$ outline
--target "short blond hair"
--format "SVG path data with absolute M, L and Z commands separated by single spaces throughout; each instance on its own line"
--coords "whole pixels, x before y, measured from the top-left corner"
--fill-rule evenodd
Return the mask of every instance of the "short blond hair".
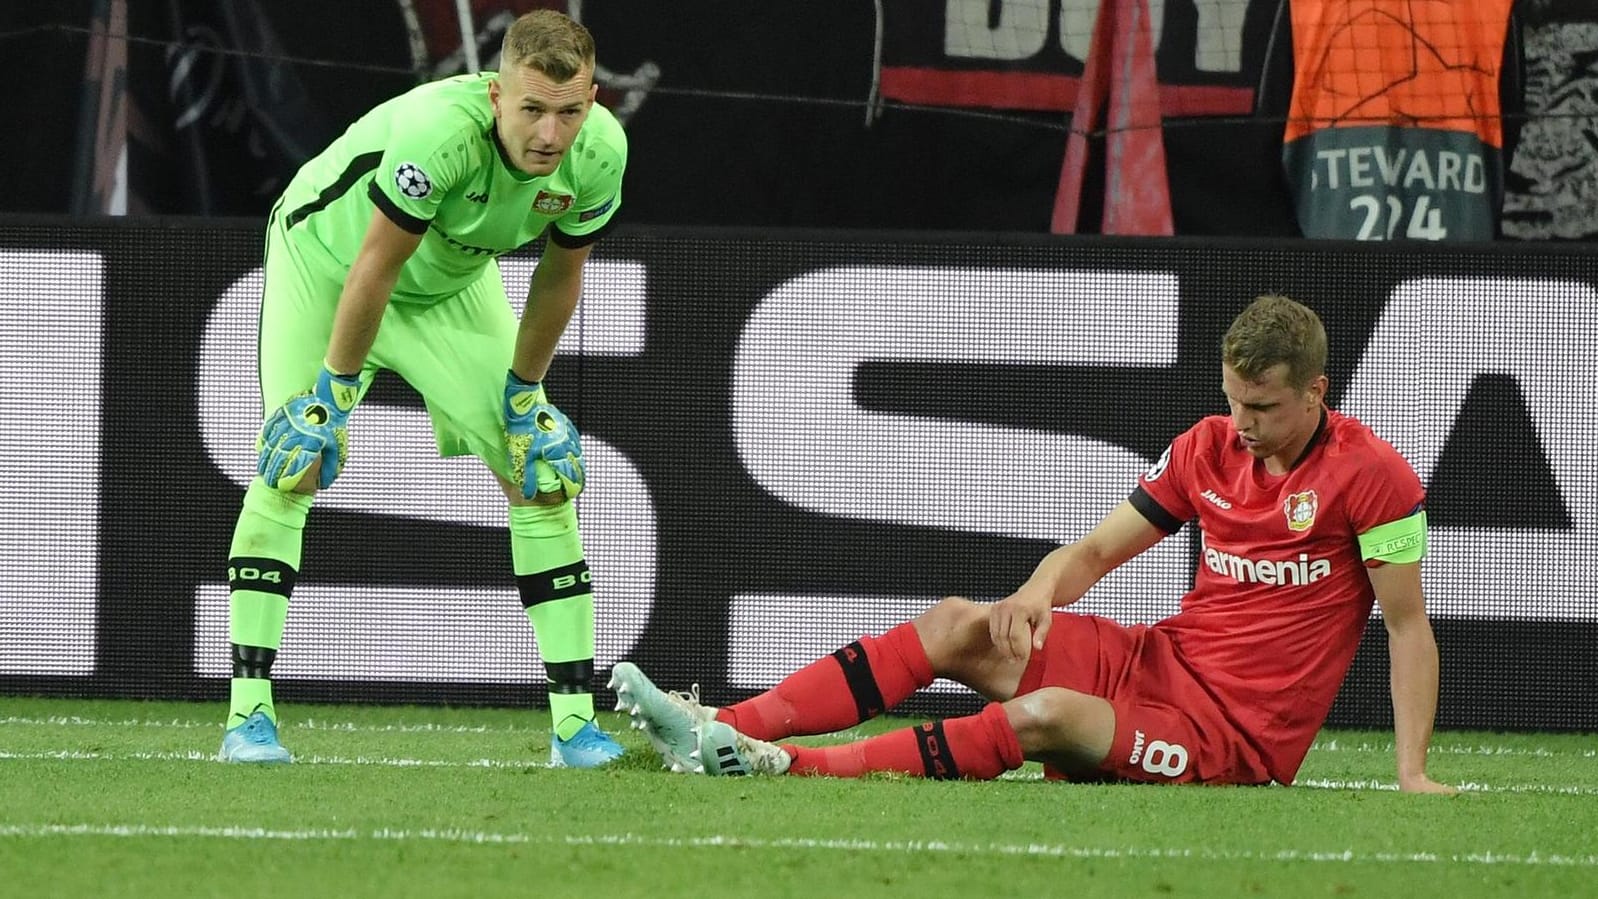
M 1267 294 L 1255 298 L 1234 320 L 1222 340 L 1222 361 L 1241 377 L 1252 382 L 1261 381 L 1275 365 L 1287 364 L 1287 385 L 1300 390 L 1307 388 L 1313 379 L 1324 374 L 1327 354 L 1327 338 L 1323 323 L 1313 310 L 1283 295 Z
M 504 71 L 516 66 L 526 66 L 544 74 L 557 83 L 569 81 L 586 67 L 592 72 L 595 61 L 595 45 L 591 34 L 585 27 L 560 12 L 549 9 L 539 9 L 518 17 L 506 32 L 502 42 L 500 68 Z

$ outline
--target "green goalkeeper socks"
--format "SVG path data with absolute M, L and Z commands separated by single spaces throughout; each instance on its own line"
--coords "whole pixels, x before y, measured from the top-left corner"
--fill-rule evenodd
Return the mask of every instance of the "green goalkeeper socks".
M 229 728 L 238 724 L 258 709 L 276 721 L 271 690 L 270 669 L 283 634 L 289 599 L 301 559 L 302 533 L 313 500 L 312 496 L 277 491 L 256 477 L 248 487 L 232 540 L 228 565 L 230 596 L 229 628 L 233 662 Z
M 510 512 L 512 554 L 519 592 L 550 680 L 550 703 L 556 734 L 566 740 L 595 716 L 591 688 L 595 638 L 594 617 L 590 579 L 581 543 L 574 506 L 569 502 L 554 506 L 512 506 Z M 232 727 L 259 709 L 275 720 L 269 670 L 282 639 L 289 598 L 301 559 L 302 534 L 313 497 L 272 490 L 257 478 L 249 487 L 234 535 L 229 561 L 230 627 L 234 666 L 229 723 Z
M 595 640 L 594 612 L 589 573 L 581 543 L 574 505 L 567 501 L 556 506 L 511 506 L 509 515 L 513 564 L 521 600 L 534 630 L 538 649 L 550 679 L 549 698 L 555 734 L 561 739 L 568 739 L 595 716 L 591 688 Z

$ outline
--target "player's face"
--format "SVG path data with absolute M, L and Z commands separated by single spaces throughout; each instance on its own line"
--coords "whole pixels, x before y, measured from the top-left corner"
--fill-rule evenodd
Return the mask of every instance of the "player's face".
M 1257 459 L 1278 459 L 1284 468 L 1295 461 L 1319 424 L 1321 406 L 1327 384 L 1325 376 L 1316 376 L 1305 389 L 1296 388 L 1287 383 L 1288 368 L 1285 363 L 1270 368 L 1258 381 L 1250 381 L 1237 374 L 1231 367 L 1223 365 L 1223 389 L 1228 401 L 1233 425 L 1241 444 Z
M 586 66 L 567 82 L 557 83 L 544 73 L 527 66 L 511 66 L 490 83 L 490 92 L 499 138 L 511 160 L 519 170 L 533 176 L 545 176 L 554 172 L 572 145 L 597 95 L 591 67 Z

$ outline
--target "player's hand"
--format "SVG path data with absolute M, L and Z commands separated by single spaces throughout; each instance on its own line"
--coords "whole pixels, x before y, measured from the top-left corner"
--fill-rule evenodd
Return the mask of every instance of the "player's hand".
M 1006 658 L 1021 661 L 1029 659 L 1032 652 L 1041 650 L 1052 622 L 1052 598 L 1040 590 L 1024 585 L 1021 589 L 990 607 L 989 616 L 990 636 L 997 651 Z
M 1425 774 L 1399 778 L 1399 787 L 1402 792 L 1435 794 L 1442 795 L 1458 795 L 1460 791 L 1454 787 L 1433 781 Z
M 285 491 L 297 488 L 314 461 L 321 460 L 318 482 L 320 488 L 328 488 L 340 472 L 348 454 L 347 419 L 360 395 L 360 377 L 334 373 L 324 364 L 312 389 L 291 398 L 266 419 L 257 440 L 258 461 L 257 472 L 270 487 Z
M 567 416 L 550 403 L 541 384 L 525 382 L 512 372 L 507 373 L 503 407 L 505 419 L 506 442 L 511 469 L 525 499 L 532 499 L 538 492 L 536 467 L 539 462 L 546 463 L 556 474 L 567 497 L 574 500 L 584 488 L 586 476 L 584 459 L 577 430 Z

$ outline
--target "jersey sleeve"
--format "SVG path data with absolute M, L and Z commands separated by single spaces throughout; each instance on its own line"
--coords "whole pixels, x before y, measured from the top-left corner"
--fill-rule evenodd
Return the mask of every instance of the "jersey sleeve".
M 1190 482 L 1197 436 L 1195 427 L 1174 439 L 1155 463 L 1140 476 L 1128 501 L 1152 524 L 1169 534 L 1174 533 L 1197 514 L 1188 487 Z
M 573 248 L 584 246 L 594 242 L 608 230 L 621 204 L 622 181 L 627 161 L 628 147 L 625 132 L 610 112 L 595 104 L 585 125 L 582 145 L 574 147 L 572 152 L 583 154 L 583 178 L 571 209 L 551 226 L 550 239 L 562 246 Z
M 1425 491 L 1413 469 L 1403 457 L 1388 444 L 1376 444 L 1366 464 L 1361 464 L 1351 482 L 1348 503 L 1349 525 L 1358 538 L 1361 556 L 1367 563 L 1418 561 L 1425 552 L 1426 538 Z
M 392 117 L 396 127 L 391 128 L 378 166 L 368 187 L 368 196 L 396 225 L 413 234 L 424 234 L 446 194 L 460 183 L 469 167 L 468 140 L 476 124 L 449 105 L 435 110 L 427 104 L 423 95 Z

